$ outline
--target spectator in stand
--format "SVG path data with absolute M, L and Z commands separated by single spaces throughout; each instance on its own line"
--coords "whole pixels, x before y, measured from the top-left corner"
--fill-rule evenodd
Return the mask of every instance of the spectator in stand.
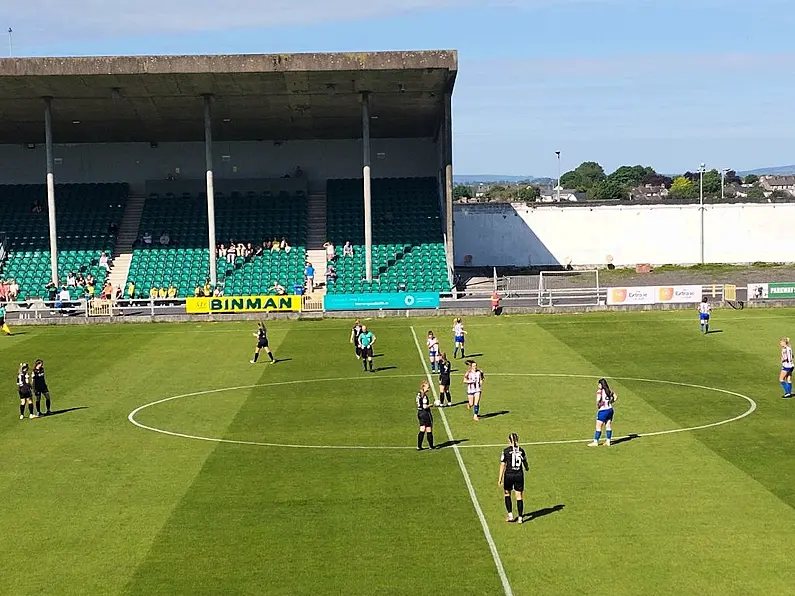
M 353 257 L 354 255 L 353 247 L 350 241 L 346 241 L 343 247 L 343 256 L 346 257 Z
M 16 301 L 19 296 L 19 292 L 20 288 L 15 279 L 11 279 L 8 288 L 8 297 L 10 301 Z
M 56 308 L 60 308 L 71 301 L 71 296 L 68 289 L 64 285 L 58 294 L 56 302 Z
M 289 254 L 291 250 L 291 247 L 287 241 L 285 237 L 282 237 L 280 244 L 280 249 L 284 251 L 285 253 Z
M 116 222 L 111 222 L 109 225 L 108 230 L 108 234 L 113 237 L 115 238 L 117 236 L 118 230 L 118 226 Z
M 74 273 L 75 272 L 70 272 L 67 277 L 66 284 L 69 287 L 76 287 L 77 285 L 77 279 Z
M 95 296 L 96 291 L 94 283 L 92 278 L 91 282 L 87 281 L 85 289 L 87 299 L 92 300 Z
M 220 261 L 221 260 L 225 259 L 226 255 L 226 247 L 222 242 L 217 248 L 217 257 Z
M 234 241 L 230 241 L 230 243 L 226 251 L 226 262 L 229 264 L 234 264 L 236 255 L 236 246 Z
M 216 287 L 213 291 L 213 297 L 223 297 L 224 293 L 223 294 L 223 290 L 220 286 L 216 286 Z
M 326 276 L 327 282 L 335 283 L 337 281 L 338 277 L 336 270 L 333 264 L 328 264 L 327 269 Z
M 101 296 L 100 294 L 101 299 L 108 300 L 113 296 L 113 288 L 110 281 L 106 281 L 101 291 Z
M 213 293 L 213 289 L 210 283 L 210 282 L 209 278 L 205 283 L 203 287 L 203 296 L 206 297 L 211 297 Z
M 149 294 L 149 298 L 152 299 L 156 299 L 158 296 L 158 289 L 155 285 L 150 288 Z
M 170 243 L 170 237 L 167 231 L 163 231 L 161 234 L 159 241 L 162 246 L 168 246 Z
M 275 281 L 273 286 L 268 290 L 269 293 L 273 293 L 280 296 L 285 295 L 286 295 L 286 291 L 284 287 L 277 281 Z
M 328 241 L 322 246 L 325 248 L 327 262 L 332 262 L 336 259 L 336 255 L 335 248 L 334 244 Z
M 236 258 L 243 258 L 245 253 L 245 245 L 242 243 L 237 243 L 235 247 L 235 254 Z
M 281 249 L 281 244 L 278 238 L 274 238 L 271 243 L 271 251 L 273 252 L 277 252 Z
M 254 256 L 260 256 L 264 254 L 264 252 L 268 250 L 267 242 L 263 242 L 262 244 L 258 245 L 254 253 Z
M 144 233 L 142 237 L 142 241 L 145 247 L 151 247 L 152 243 L 152 236 L 150 232 L 146 231 Z
M 41 213 L 43 212 L 43 208 L 39 202 L 38 200 L 34 200 L 31 207 L 31 212 L 34 213 Z
M 58 287 L 54 282 L 50 281 L 45 286 L 45 290 L 47 294 L 48 301 L 53 302 L 55 301 L 58 293 Z
M 99 259 L 99 266 L 100 268 L 104 268 L 108 273 L 110 269 L 109 262 L 109 258 L 106 252 L 103 251 Z
M 194 290 L 194 297 L 199 298 L 197 297 L 201 297 L 203 293 L 203 289 L 201 285 L 197 285 Z
M 89 274 L 86 275 L 85 280 L 85 285 L 95 285 L 96 281 L 93 275 L 89 273 Z
M 166 287 L 160 287 L 158 290 L 158 298 L 161 299 L 166 299 L 168 296 L 168 291 Z
M 251 242 L 248 242 L 245 247 L 244 254 L 245 255 L 243 255 L 247 262 L 251 260 L 254 254 L 254 250 Z
M 123 290 L 121 286 L 119 286 L 115 288 L 114 295 L 114 300 L 115 302 L 119 302 L 123 297 Z
M 313 266 L 311 262 L 306 262 L 305 273 L 307 289 L 308 293 L 312 293 L 314 289 L 314 279 L 315 271 Z
M 300 179 L 304 177 L 304 172 L 302 169 L 300 165 L 297 165 L 295 169 L 293 175 L 294 178 L 296 178 Z
M 128 284 L 127 290 L 127 294 L 130 299 L 135 299 L 136 290 L 136 286 L 134 281 L 131 280 Z
M 75 286 L 78 287 L 85 287 L 86 283 L 86 281 L 82 273 L 80 272 L 79 271 L 76 275 L 75 280 Z M 67 281 L 67 286 L 68 284 L 68 279 Z
M 170 283 L 167 290 L 167 295 L 169 299 L 175 299 L 177 296 L 177 292 L 178 294 L 177 288 L 172 284 L 174 283 Z M 175 304 L 172 302 L 168 303 L 171 304 Z

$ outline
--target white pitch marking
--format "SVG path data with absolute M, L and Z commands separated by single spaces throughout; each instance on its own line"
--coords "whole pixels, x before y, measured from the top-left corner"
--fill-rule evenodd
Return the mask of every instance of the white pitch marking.
M 313 449 L 356 450 L 397 450 L 414 449 L 410 446 L 324 445 L 301 445 L 226 439 L 192 435 L 165 430 L 145 425 L 135 420 L 135 416 L 144 409 L 177 399 L 252 388 L 309 383 L 351 381 L 373 378 L 364 376 L 358 377 L 311 379 L 298 380 L 222 388 L 177 395 L 145 404 L 132 411 L 127 417 L 130 422 L 140 428 L 166 435 L 209 442 L 272 447 Z M 756 402 L 748 396 L 728 390 L 694 384 L 662 380 L 625 377 L 605 377 L 609 379 L 666 384 L 713 391 L 742 398 L 750 404 L 748 410 L 737 416 L 724 420 L 698 426 L 643 433 L 634 433 L 638 436 L 648 437 L 701 430 L 728 424 L 749 416 L 757 407 Z M 500 376 L 547 377 L 596 379 L 597 376 L 560 373 L 490 373 L 489 377 Z M 534 446 L 587 443 L 593 438 L 527 442 L 522 444 Z M 462 444 L 459 448 L 490 448 L 503 447 L 503 444 Z M 396 375 L 380 375 L 375 378 L 411 378 L 423 375 L 408 374 Z M 616 439 L 627 438 L 617 436 Z

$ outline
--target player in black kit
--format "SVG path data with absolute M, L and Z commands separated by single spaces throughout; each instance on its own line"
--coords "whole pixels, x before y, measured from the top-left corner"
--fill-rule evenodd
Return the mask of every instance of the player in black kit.
M 517 500 L 517 510 L 518 516 L 515 521 L 521 524 L 523 520 L 524 471 L 529 470 L 529 466 L 525 451 L 519 445 L 519 436 L 515 433 L 511 433 L 508 438 L 510 446 L 503 450 L 500 460 L 500 468 L 498 484 L 504 489 L 505 505 L 508 513 L 506 521 L 513 522 L 511 491 L 515 492 Z
M 250 362 L 252 365 L 258 361 L 260 350 L 264 349 L 267 354 L 268 354 L 271 364 L 275 364 L 275 358 L 273 352 L 270 350 L 267 335 L 267 331 L 264 323 L 260 322 L 258 325 L 257 331 L 253 334 L 257 339 L 257 346 L 256 346 L 253 358 Z
M 416 397 L 417 415 L 419 423 L 419 431 L 417 439 L 417 450 L 423 450 L 423 438 L 427 435 L 428 444 L 430 449 L 434 449 L 433 431 L 432 433 L 433 422 L 431 411 L 431 402 L 427 392 L 431 389 L 427 380 L 422 380 L 419 391 Z
M 357 319 L 354 324 L 351 332 L 350 341 L 355 347 L 356 358 L 359 359 L 361 358 L 361 348 L 359 344 L 359 337 L 362 332 L 362 326 L 359 320 Z
M 33 419 L 39 417 L 34 411 L 31 386 L 30 382 L 29 367 L 27 363 L 20 363 L 17 379 L 18 392 L 20 401 L 20 420 L 24 419 L 25 404 L 29 407 L 29 418 Z
M 443 351 L 439 365 L 439 406 L 445 406 L 445 396 L 447 401 L 446 404 L 448 407 L 453 405 L 450 390 L 450 374 L 452 369 L 452 365 Z
M 49 415 L 51 412 L 51 399 L 48 387 L 46 382 L 43 361 L 39 359 L 34 363 L 33 376 L 33 386 L 36 402 L 36 409 L 39 415 Z M 42 413 L 41 404 L 41 399 L 42 395 L 45 397 L 46 411 Z

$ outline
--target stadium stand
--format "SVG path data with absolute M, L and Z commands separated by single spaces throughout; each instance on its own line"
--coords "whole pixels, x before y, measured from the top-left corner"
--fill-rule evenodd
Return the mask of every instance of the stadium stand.
M 217 192 L 215 199 L 216 235 L 218 244 L 251 243 L 256 249 L 275 239 L 286 238 L 291 247 L 289 252 L 264 250 L 248 259 L 237 257 L 232 265 L 218 259 L 218 281 L 225 295 L 249 295 L 266 293 L 277 281 L 291 294 L 296 286 L 303 286 L 303 270 L 306 254 L 307 205 L 305 196 L 265 196 L 250 192 L 246 194 L 232 192 L 227 196 Z M 130 280 L 135 283 L 138 296 L 146 295 L 152 287 L 164 287 L 172 284 L 177 288 L 179 297 L 193 296 L 194 287 L 206 284 L 209 264 L 207 245 L 207 205 L 205 195 L 194 196 L 186 193 L 179 197 L 151 195 L 146 201 L 139 230 L 139 238 L 148 233 L 152 238 L 151 247 L 139 242 L 135 247 L 125 289 L 125 296 Z M 169 236 L 169 244 L 165 247 L 158 242 L 164 233 Z
M 340 179 L 327 181 L 328 238 L 335 246 L 337 280 L 327 282 L 328 293 L 355 293 L 413 291 L 449 291 L 450 287 L 446 264 L 440 209 L 438 182 L 432 178 L 384 178 L 372 180 L 373 283 L 364 282 L 365 272 L 364 222 L 363 205 L 363 184 L 361 179 Z M 343 244 L 350 240 L 354 249 L 354 257 L 343 257 Z
M 99 259 L 103 250 L 110 256 L 116 244 L 112 226 L 118 227 L 130 189 L 126 183 L 99 183 L 95 184 L 70 184 L 56 185 L 56 215 L 59 256 L 58 266 L 61 283 L 65 283 L 69 272 L 93 275 L 96 279 L 96 292 L 98 295 L 107 273 L 105 269 L 99 267 Z M 0 278 L 15 279 L 20 288 L 19 298 L 46 297 L 45 286 L 50 282 L 51 268 L 46 186 L 42 185 L 0 185 L 0 230 L 6 234 L 8 254 L 0 272 Z M 73 298 L 80 298 L 84 293 L 83 288 L 68 288 Z

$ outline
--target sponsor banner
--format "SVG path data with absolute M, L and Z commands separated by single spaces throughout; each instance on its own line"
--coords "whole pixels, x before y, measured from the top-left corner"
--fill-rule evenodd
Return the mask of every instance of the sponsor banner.
M 193 314 L 224 313 L 257 312 L 296 312 L 301 310 L 302 296 L 286 295 L 284 296 L 243 296 L 221 297 L 187 298 L 186 303 L 186 312 Z
M 369 310 L 392 309 L 396 310 L 411 309 L 425 309 L 438 308 L 440 304 L 440 297 L 438 293 L 428 292 L 421 292 L 417 293 L 392 293 L 350 294 L 341 295 L 333 294 L 324 296 L 324 310 Z
M 795 299 L 795 282 L 772 282 L 768 283 L 756 283 L 748 285 L 748 300 L 763 300 L 767 299 L 774 300 L 786 300 Z
M 607 301 L 607 305 L 648 305 L 656 303 L 657 291 L 657 286 L 641 286 L 639 287 L 624 287 L 608 288 Z
M 702 299 L 702 285 L 685 285 L 683 286 L 659 286 L 657 289 L 657 303 L 699 303 Z

